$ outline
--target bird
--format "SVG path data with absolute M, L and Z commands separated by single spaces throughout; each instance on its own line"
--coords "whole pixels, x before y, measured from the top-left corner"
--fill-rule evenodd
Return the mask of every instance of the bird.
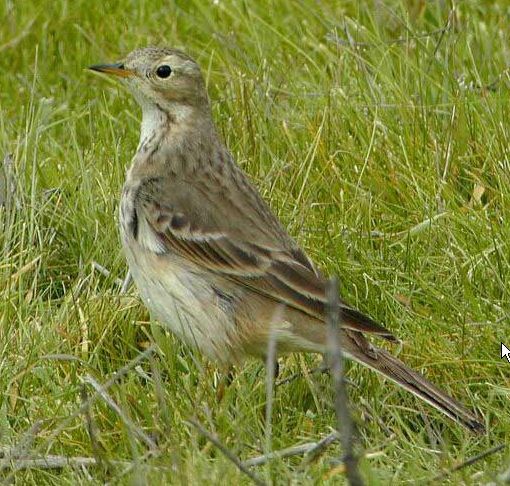
M 192 57 L 178 49 L 153 46 L 135 49 L 118 63 L 90 65 L 92 71 L 120 78 L 141 107 L 142 115 L 139 143 L 126 176 L 119 207 L 119 223 L 122 245 L 130 272 L 143 302 L 153 317 L 187 344 L 221 365 L 241 364 L 248 356 L 266 358 L 269 340 L 274 338 L 279 353 L 310 352 L 326 355 L 328 346 L 328 329 L 326 324 L 328 280 L 288 233 L 225 146 L 214 123 L 207 88 L 199 65 Z M 397 342 L 394 335 L 382 325 L 340 299 L 337 308 L 342 351 L 349 358 L 377 372 L 426 402 L 471 431 L 483 434 L 485 428 L 478 416 L 386 350 L 373 344 L 373 337 Z

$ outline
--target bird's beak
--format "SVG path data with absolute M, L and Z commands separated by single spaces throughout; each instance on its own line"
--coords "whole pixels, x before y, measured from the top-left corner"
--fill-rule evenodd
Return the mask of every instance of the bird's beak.
M 113 64 L 100 64 L 89 66 L 89 69 L 95 71 L 120 77 L 129 77 L 135 74 L 134 72 L 125 68 L 123 63 L 115 63 Z

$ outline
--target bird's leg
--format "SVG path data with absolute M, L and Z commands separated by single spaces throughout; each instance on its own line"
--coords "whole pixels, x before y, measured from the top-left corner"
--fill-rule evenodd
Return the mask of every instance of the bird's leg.
M 277 380 L 279 376 L 280 372 L 280 365 L 277 359 L 275 359 L 272 369 L 273 369 L 273 376 L 274 380 Z
M 309 370 L 307 374 L 310 375 L 321 374 L 330 372 L 330 368 L 325 357 L 322 362 L 319 366 L 318 366 Z M 297 372 L 286 378 L 276 383 L 276 387 L 288 384 L 303 376 L 303 373 Z M 344 377 L 345 384 L 354 385 L 354 383 Z
M 329 367 L 327 363 L 325 357 L 321 364 L 317 367 L 313 368 L 306 373 L 309 375 L 316 374 L 320 374 L 329 372 Z M 299 371 L 285 378 L 278 382 L 277 382 L 275 386 L 280 386 L 288 384 L 302 377 L 303 373 Z
M 268 360 L 267 356 L 265 356 L 261 359 L 263 359 L 264 366 L 263 368 L 265 372 L 266 376 L 269 371 L 272 371 L 272 378 L 273 378 L 275 382 L 279 376 L 281 371 L 280 365 L 277 357 L 275 357 L 272 361 Z

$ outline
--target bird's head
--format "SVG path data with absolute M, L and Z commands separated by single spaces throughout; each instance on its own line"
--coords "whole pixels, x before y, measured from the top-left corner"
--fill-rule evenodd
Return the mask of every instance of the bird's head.
M 153 47 L 147 47 L 132 51 L 124 60 L 113 64 L 101 64 L 90 66 L 89 69 L 121 78 L 127 85 L 143 109 L 153 106 L 170 113 L 178 111 L 179 107 L 205 108 L 209 105 L 204 81 L 199 66 L 193 59 L 183 52 L 176 49 Z

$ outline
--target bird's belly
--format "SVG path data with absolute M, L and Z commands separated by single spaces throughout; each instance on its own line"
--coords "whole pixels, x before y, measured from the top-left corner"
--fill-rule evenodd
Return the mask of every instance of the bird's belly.
M 132 276 L 142 299 L 154 318 L 164 325 L 188 345 L 197 348 L 211 359 L 224 363 L 230 363 L 234 359 L 231 354 L 235 348 L 233 341 L 235 337 L 235 323 L 233 315 L 221 305 L 212 285 L 206 280 L 169 255 L 157 255 L 140 248 L 135 253 L 130 246 L 125 245 L 125 251 Z

